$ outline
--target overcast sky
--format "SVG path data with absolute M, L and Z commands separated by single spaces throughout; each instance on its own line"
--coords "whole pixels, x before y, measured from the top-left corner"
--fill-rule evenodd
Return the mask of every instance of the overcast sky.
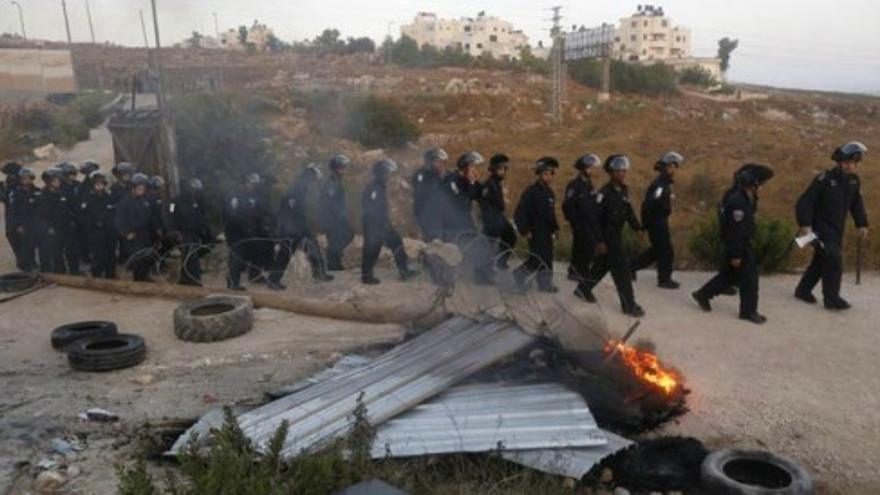
M 791 87 L 880 93 L 880 13 L 875 2 L 867 0 L 804 1 L 782 0 L 671 0 L 658 3 L 675 22 L 693 29 L 694 55 L 711 56 L 715 54 L 718 39 L 727 36 L 738 38 L 741 44 L 733 56 L 729 79 L 737 81 Z M 444 17 L 474 16 L 480 10 L 509 20 L 528 34 L 533 44 L 548 37 L 552 4 L 563 5 L 564 25 L 569 28 L 573 24 L 590 26 L 611 22 L 635 12 L 638 1 L 596 0 L 570 2 L 539 0 L 435 0 L 423 3 L 401 0 L 319 0 L 157 0 L 163 45 L 179 41 L 195 30 L 207 34 L 214 34 L 213 12 L 217 13 L 221 30 L 259 20 L 270 25 L 280 38 L 288 41 L 315 37 L 326 27 L 337 27 L 346 36 L 369 36 L 380 41 L 391 29 L 397 37 L 400 24 L 409 23 L 418 9 L 432 11 Z M 90 0 L 97 40 L 129 45 L 143 45 L 138 11 L 143 8 L 152 43 L 152 25 L 148 0 Z M 61 40 L 65 37 L 61 0 L 18 0 L 23 6 L 27 32 L 30 37 Z M 89 41 L 89 32 L 84 0 L 67 0 L 73 41 Z M 8 0 L 0 0 L 0 32 L 19 32 L 18 13 Z

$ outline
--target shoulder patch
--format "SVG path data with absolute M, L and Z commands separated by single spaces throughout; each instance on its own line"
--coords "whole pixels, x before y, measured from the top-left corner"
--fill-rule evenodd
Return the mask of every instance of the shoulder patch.
M 659 188 L 658 186 L 654 193 L 654 199 L 659 199 L 663 194 L 664 189 L 663 188 L 661 185 Z
M 600 192 L 599 192 L 597 193 L 596 194 L 596 203 L 602 203 L 604 198 L 604 194 Z
M 424 176 L 422 173 L 418 173 L 416 177 L 417 182 L 423 182 L 424 178 Z
M 376 200 L 377 198 L 377 191 L 373 190 L 370 195 L 371 200 Z
M 239 204 L 238 198 L 232 198 L 232 199 L 230 202 L 230 207 L 233 209 L 237 209 Z
M 169 206 L 169 211 L 170 213 L 174 213 L 175 211 L 175 206 L 176 206 L 174 202 L 171 202 Z
M 568 188 L 566 192 L 566 198 L 572 198 L 576 195 L 575 194 L 574 188 Z
M 453 182 L 450 182 L 450 187 L 454 194 L 458 195 L 460 192 L 460 190 L 456 182 L 455 181 L 451 181 Z
M 741 222 L 745 219 L 745 214 L 744 210 L 741 210 L 737 209 L 739 210 L 734 210 L 732 213 L 733 219 L 737 222 Z
M 287 202 L 289 208 L 295 208 L 297 203 L 296 199 L 292 198 L 289 198 Z
M 84 202 L 82 203 L 81 204 L 81 209 L 85 210 L 87 208 L 87 204 L 88 203 Z

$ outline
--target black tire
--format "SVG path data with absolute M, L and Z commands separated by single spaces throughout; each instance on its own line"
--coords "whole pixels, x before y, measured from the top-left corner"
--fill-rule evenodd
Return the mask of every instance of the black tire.
M 116 324 L 108 321 L 86 321 L 63 325 L 53 330 L 50 340 L 53 348 L 60 350 L 64 350 L 75 341 L 87 337 L 107 337 L 117 335 L 118 331 Z
M 762 451 L 749 451 L 726 449 L 709 454 L 704 461 L 701 468 L 701 477 L 703 485 L 708 493 L 724 495 L 809 495 L 814 493 L 814 484 L 811 476 L 805 469 L 789 459 Z
M 108 371 L 126 368 L 137 365 L 146 358 L 146 347 L 144 341 L 139 335 L 119 334 L 111 336 L 89 337 L 74 341 L 68 348 L 67 354 L 69 364 L 73 369 L 81 371 Z
M 253 307 L 249 298 L 226 296 L 213 296 L 196 302 L 180 305 L 174 312 L 174 329 L 178 338 L 185 341 L 202 343 L 219 341 L 236 337 L 248 332 L 253 326 Z
M 40 280 L 38 273 L 18 272 L 17 272 L 0 275 L 0 292 L 18 292 L 26 290 L 36 285 Z

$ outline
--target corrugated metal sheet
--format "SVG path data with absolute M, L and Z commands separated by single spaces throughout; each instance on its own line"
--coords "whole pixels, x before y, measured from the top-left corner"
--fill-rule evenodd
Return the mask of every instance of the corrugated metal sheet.
M 599 430 L 583 398 L 559 384 L 517 385 L 481 384 L 468 386 L 460 386 L 385 423 L 378 428 L 372 455 L 377 459 L 388 455 L 399 457 L 462 452 L 487 452 L 495 450 L 511 450 L 602 446 L 608 442 Z
M 576 479 L 580 479 L 605 458 L 633 445 L 631 441 L 610 432 L 599 429 L 600 433 L 604 435 L 607 440 L 607 444 L 601 446 L 586 448 L 545 449 L 510 451 L 501 452 L 502 457 L 513 462 L 544 472 L 568 477 Z
M 286 420 L 289 424 L 288 438 L 282 453 L 287 457 L 295 456 L 316 445 L 344 434 L 350 429 L 360 397 L 367 410 L 367 421 L 377 426 L 435 396 L 470 375 L 526 347 L 535 339 L 510 322 L 479 323 L 457 316 L 385 354 L 366 366 L 335 377 L 254 410 L 239 417 L 239 423 L 244 433 L 260 448 L 265 448 L 279 425 Z

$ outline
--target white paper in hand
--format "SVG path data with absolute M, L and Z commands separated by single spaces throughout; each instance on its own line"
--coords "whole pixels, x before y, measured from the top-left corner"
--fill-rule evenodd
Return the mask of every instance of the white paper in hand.
M 795 240 L 799 248 L 803 249 L 805 247 L 809 245 L 813 242 L 819 238 L 814 232 L 809 232 L 808 234 L 798 237 L 797 236 Z

